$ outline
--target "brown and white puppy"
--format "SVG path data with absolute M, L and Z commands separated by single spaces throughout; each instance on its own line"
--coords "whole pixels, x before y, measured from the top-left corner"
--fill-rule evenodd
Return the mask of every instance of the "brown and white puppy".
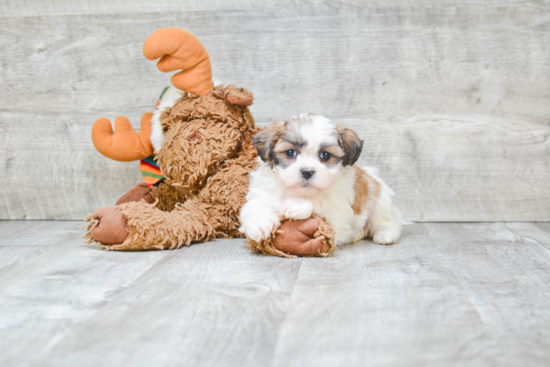
M 361 168 L 354 165 L 360 155 L 363 143 L 352 130 L 336 125 L 326 117 L 304 113 L 290 118 L 287 122 L 275 121 L 254 136 L 254 143 L 259 155 L 260 165 L 251 175 L 247 200 L 240 213 L 241 232 L 251 239 L 258 242 L 269 237 L 274 227 L 280 225 L 280 218 L 307 219 L 314 213 L 324 217 L 335 231 L 335 244 L 339 245 L 369 237 L 377 244 L 391 244 L 398 240 L 401 232 L 402 222 L 401 214 L 392 202 L 391 197 L 396 194 L 378 177 L 376 168 L 368 167 Z

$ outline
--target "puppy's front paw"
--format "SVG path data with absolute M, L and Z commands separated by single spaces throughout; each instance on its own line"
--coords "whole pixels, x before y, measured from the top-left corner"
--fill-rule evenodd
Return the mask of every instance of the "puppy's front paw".
M 384 228 L 376 232 L 376 233 L 373 238 L 373 242 L 377 244 L 385 245 L 392 244 L 397 241 L 400 235 L 400 231 L 398 229 L 394 228 Z
M 259 216 L 254 218 L 249 218 L 242 226 L 239 230 L 243 233 L 249 238 L 257 242 L 259 242 L 270 237 L 272 232 L 274 228 L 279 226 L 280 224 L 278 217 L 274 213 L 274 215 Z
M 313 204 L 309 201 L 305 200 L 289 199 L 284 201 L 281 205 L 279 209 L 279 214 L 287 218 L 292 219 L 301 220 L 309 218 L 313 213 Z

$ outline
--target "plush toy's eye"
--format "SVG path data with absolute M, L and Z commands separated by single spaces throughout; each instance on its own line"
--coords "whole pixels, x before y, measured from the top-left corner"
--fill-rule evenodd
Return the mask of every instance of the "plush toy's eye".
M 322 161 L 328 161 L 330 159 L 331 155 L 331 154 L 325 151 L 323 151 L 322 153 L 321 151 L 320 157 Z
M 286 153 L 287 157 L 292 158 L 296 157 L 297 153 L 295 150 L 291 149 L 287 150 Z

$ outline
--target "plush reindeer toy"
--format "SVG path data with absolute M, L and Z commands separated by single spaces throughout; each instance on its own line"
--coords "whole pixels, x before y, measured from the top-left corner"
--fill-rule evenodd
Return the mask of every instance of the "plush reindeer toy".
M 86 219 L 88 223 L 86 239 L 110 250 L 138 250 L 171 249 L 216 238 L 242 237 L 240 231 L 239 212 L 244 203 L 248 188 L 249 173 L 256 168 L 258 157 L 251 137 L 258 132 L 248 107 L 254 102 L 250 91 L 232 86 L 213 86 L 209 56 L 201 42 L 193 34 L 181 29 L 169 28 L 157 31 L 150 35 L 143 47 L 144 55 L 151 60 L 160 59 L 157 65 L 162 72 L 184 70 L 172 76 L 172 86 L 162 96 L 154 113 L 146 113 L 142 116 L 140 133 L 135 131 L 126 117 L 117 117 L 113 133 L 110 121 L 105 118 L 97 119 L 92 129 L 92 139 L 99 152 L 112 159 L 120 161 L 147 160 L 153 166 L 157 165 L 164 178 L 155 183 L 157 175 L 151 174 L 120 198 L 115 206 L 100 208 Z M 259 243 L 249 240 L 247 245 L 255 251 L 278 256 L 311 255 L 326 256 L 333 250 L 332 231 L 322 218 L 315 217 L 302 221 L 282 221 L 280 228 L 274 228 L 272 237 Z

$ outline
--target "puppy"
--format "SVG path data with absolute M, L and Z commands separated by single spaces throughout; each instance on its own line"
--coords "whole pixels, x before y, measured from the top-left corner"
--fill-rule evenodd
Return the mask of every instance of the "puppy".
M 363 143 L 352 130 L 336 125 L 329 119 L 319 115 L 303 113 L 292 117 L 285 122 L 275 121 L 254 136 L 253 141 L 259 155 L 260 166 L 250 175 L 249 191 L 240 213 L 241 226 L 239 230 L 249 238 L 258 242 L 269 237 L 274 227 L 279 226 L 280 218 L 307 219 L 314 213 L 325 218 L 335 232 L 335 246 L 370 237 L 377 244 L 391 244 L 398 240 L 402 225 L 401 215 L 390 199 L 395 193 L 380 179 L 375 168 L 367 167 L 360 168 L 354 165 L 360 155 Z

